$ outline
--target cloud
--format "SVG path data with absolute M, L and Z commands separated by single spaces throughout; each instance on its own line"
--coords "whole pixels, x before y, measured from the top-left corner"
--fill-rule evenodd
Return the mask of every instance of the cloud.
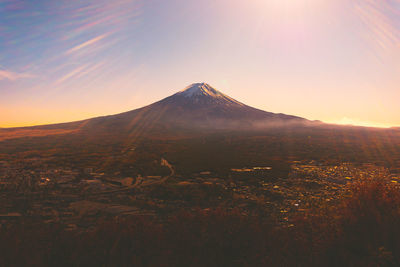
M 86 47 L 94 44 L 100 41 L 106 37 L 107 35 L 108 34 L 103 34 L 87 41 L 72 48 L 67 51 L 66 54 L 70 54 L 82 49 Z
M 105 65 L 105 62 L 100 62 L 96 64 L 84 64 L 81 66 L 75 68 L 70 71 L 56 81 L 55 82 L 56 85 L 58 85 L 72 78 L 77 79 L 84 76 L 94 72 L 100 68 Z
M 80 66 L 74 69 L 56 81 L 56 84 L 58 84 L 62 83 L 67 80 L 77 75 L 84 70 L 87 66 L 88 65 L 82 65 L 84 66 Z
M 400 14 L 400 10 L 398 8 L 400 4 L 400 0 L 387 1 L 373 0 L 357 0 L 352 2 L 359 17 L 368 30 L 368 35 L 365 35 L 369 42 L 377 45 L 380 49 L 385 50 L 398 49 L 400 41 L 400 32 L 396 20 Z
M 35 76 L 34 75 L 27 73 L 18 73 L 10 71 L 4 70 L 0 70 L 0 81 L 2 80 L 6 80 L 15 81 L 21 79 L 27 78 L 31 78 Z

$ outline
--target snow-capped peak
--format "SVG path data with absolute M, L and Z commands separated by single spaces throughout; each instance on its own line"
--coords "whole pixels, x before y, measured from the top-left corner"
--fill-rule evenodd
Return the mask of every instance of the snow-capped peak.
M 204 96 L 219 97 L 223 97 L 223 94 L 206 83 L 195 83 L 191 85 L 190 85 L 180 92 L 179 92 L 182 96 L 189 97 L 204 95 Z
M 204 97 L 205 97 L 209 99 L 209 101 L 228 104 L 234 104 L 241 105 L 242 107 L 243 104 L 233 99 L 217 90 L 208 84 L 206 83 L 194 83 L 184 89 L 176 94 L 177 95 L 192 99 L 197 102 L 201 100 L 198 100 Z

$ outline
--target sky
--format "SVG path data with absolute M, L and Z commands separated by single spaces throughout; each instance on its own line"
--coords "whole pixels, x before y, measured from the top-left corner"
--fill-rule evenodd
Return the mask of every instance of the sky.
M 226 94 L 248 105 L 271 112 L 290 114 L 331 123 L 384 127 L 400 126 L 400 0 L 164 0 L 0 0 L 0 127 L 16 127 L 73 121 L 132 110 L 162 99 L 196 82 L 206 82 Z

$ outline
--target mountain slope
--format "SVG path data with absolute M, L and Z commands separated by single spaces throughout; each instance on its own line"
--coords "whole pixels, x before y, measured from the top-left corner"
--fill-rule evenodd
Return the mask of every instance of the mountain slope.
M 256 109 L 239 102 L 220 92 L 205 83 L 196 83 L 173 95 L 143 108 L 120 114 L 92 119 L 87 121 L 83 126 L 82 130 L 106 130 L 111 128 L 123 131 L 131 131 L 138 127 L 144 127 L 149 131 L 153 131 L 177 129 L 200 129 L 207 130 L 230 129 L 237 129 L 238 126 L 244 129 L 251 129 L 269 126 L 282 126 L 283 124 L 294 123 L 304 124 L 310 122 L 302 118 L 281 114 L 277 114 Z
M 30 127 L 0 129 L 0 141 L 14 138 L 47 136 L 51 135 L 80 134 L 96 136 L 103 135 L 116 135 L 165 136 L 175 137 L 187 132 L 195 131 L 236 130 L 234 129 L 249 130 L 271 127 L 310 123 L 311 122 L 299 117 L 272 113 L 256 109 L 246 105 L 220 92 L 206 83 L 196 83 L 173 95 L 145 107 L 115 115 L 105 116 L 76 122 Z

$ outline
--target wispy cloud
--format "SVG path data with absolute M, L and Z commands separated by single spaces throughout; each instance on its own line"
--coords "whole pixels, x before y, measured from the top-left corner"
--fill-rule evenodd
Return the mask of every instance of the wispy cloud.
M 70 49 L 66 52 L 66 54 L 70 54 L 80 50 L 86 47 L 93 45 L 98 42 L 105 38 L 107 35 L 108 34 L 104 34 L 99 36 L 98 36 L 89 40 L 74 47 Z
M 27 73 L 19 73 L 6 70 L 0 70 L 0 81 L 2 80 L 6 80 L 15 81 L 20 79 L 29 78 L 33 78 L 34 76 L 34 75 Z
M 69 79 L 81 73 L 87 66 L 87 63 L 86 65 L 80 66 L 74 69 L 56 81 L 56 84 L 60 84 Z
M 104 66 L 107 62 L 100 62 L 96 64 L 85 64 L 77 67 L 71 70 L 56 81 L 55 82 L 56 85 L 59 85 L 63 83 L 72 78 L 77 79 L 90 74 L 96 71 L 100 68 Z
M 366 36 L 371 43 L 375 43 L 381 50 L 385 51 L 398 50 L 400 47 L 400 31 L 397 26 L 395 20 L 400 14 L 400 0 L 387 1 L 371 0 L 358 0 L 353 2 L 356 11 L 362 21 L 369 31 L 369 36 Z

